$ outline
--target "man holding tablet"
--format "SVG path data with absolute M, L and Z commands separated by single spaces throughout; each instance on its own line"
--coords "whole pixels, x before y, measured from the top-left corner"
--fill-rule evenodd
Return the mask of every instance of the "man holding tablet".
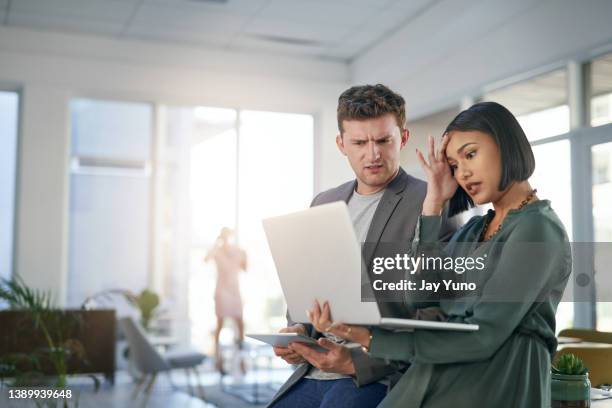
M 339 131 L 335 141 L 341 153 L 347 157 L 357 179 L 321 193 L 314 198 L 312 206 L 343 200 L 347 203 L 351 220 L 359 243 L 396 242 L 411 242 L 427 188 L 426 183 L 407 174 L 400 166 L 400 152 L 406 145 L 409 135 L 406 126 L 405 103 L 402 97 L 383 85 L 354 86 L 341 94 L 338 102 L 337 115 Z M 328 352 L 321 352 L 305 344 L 295 342 L 286 347 L 274 347 L 275 354 L 289 363 L 300 365 L 279 391 L 270 404 L 273 408 L 298 407 L 374 407 L 385 397 L 388 389 L 399 377 L 402 366 L 398 363 L 372 358 L 359 347 L 355 347 L 328 333 L 319 333 L 309 324 L 294 324 L 288 315 L 289 326 L 280 332 L 302 334 L 316 339 L 323 338 L 318 342 Z M 385 302 L 379 304 L 381 315 L 388 317 L 407 317 L 408 309 L 400 303 Z M 455 228 L 447 221 L 442 229 L 442 238 L 449 238 Z

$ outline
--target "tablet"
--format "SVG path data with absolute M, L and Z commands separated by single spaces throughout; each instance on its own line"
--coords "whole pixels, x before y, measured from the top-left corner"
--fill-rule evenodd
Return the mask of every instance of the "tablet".
M 268 344 L 272 346 L 283 347 L 288 347 L 289 343 L 294 342 L 298 342 L 303 343 L 314 349 L 319 352 L 328 352 L 329 350 L 324 348 L 319 345 L 315 339 L 296 333 L 279 333 L 275 334 L 246 334 L 246 336 L 263 342 Z

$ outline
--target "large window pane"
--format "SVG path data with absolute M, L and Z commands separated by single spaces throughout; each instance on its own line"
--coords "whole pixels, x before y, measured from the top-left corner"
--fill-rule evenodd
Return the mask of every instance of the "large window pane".
M 295 211 L 306 208 L 312 199 L 313 189 L 313 118 L 309 115 L 248 111 L 243 111 L 241 117 L 239 156 L 238 224 L 241 243 L 249 254 L 251 267 L 248 276 L 249 291 L 245 294 L 250 305 L 245 312 L 245 319 L 248 323 L 250 330 L 261 330 L 268 331 L 285 326 L 285 311 L 284 300 L 262 226 L 262 219 L 267 217 Z
M 565 69 L 548 73 L 529 80 L 484 94 L 481 100 L 498 102 L 510 110 L 517 118 L 524 130 L 529 140 L 533 141 L 569 132 L 569 109 L 567 103 L 567 77 Z
M 248 331 L 267 331 L 276 330 L 285 325 L 285 305 L 262 227 L 262 218 L 302 209 L 309 205 L 313 191 L 313 118 L 309 115 L 246 111 L 206 107 L 191 108 L 164 108 L 163 115 L 166 121 L 163 145 L 159 150 L 158 174 L 165 175 L 157 181 L 162 183 L 155 207 L 163 209 L 164 219 L 161 234 L 164 253 L 155 255 L 164 265 L 165 282 L 176 289 L 181 287 L 180 279 L 188 280 L 190 332 L 191 342 L 198 347 L 211 351 L 215 318 L 214 292 L 217 273 L 214 262 L 204 263 L 204 257 L 213 244 L 222 227 L 229 227 L 236 230 L 238 243 L 248 254 L 248 272 L 240 275 L 245 319 Z M 221 344 L 232 344 L 232 330 L 224 329 L 221 333 Z
M 195 112 L 196 118 L 190 153 L 190 196 L 192 220 L 192 245 L 198 247 L 205 247 L 214 242 L 217 233 L 224 227 L 235 228 L 236 214 L 237 133 L 235 128 L 237 111 L 231 109 L 197 108 Z M 215 196 L 220 198 L 215 201 Z
M 17 160 L 17 134 L 18 112 L 18 94 L 10 92 L 0 92 L 0 278 L 10 278 L 12 270 L 13 256 L 13 243 L 16 166 Z
M 603 56 L 592 61 L 591 66 L 591 98 L 590 102 L 591 118 L 591 126 L 598 126 L 612 122 L 612 53 Z
M 148 285 L 150 262 L 150 168 L 149 161 L 152 130 L 152 107 L 146 104 L 88 100 L 78 99 L 71 103 L 72 130 L 71 149 L 72 163 L 70 177 L 68 305 L 79 306 L 85 298 L 103 290 L 120 288 L 138 292 Z
M 539 145 L 533 147 L 536 163 L 535 171 L 529 181 L 532 186 L 538 189 L 538 197 L 551 200 L 551 205 L 563 223 L 571 241 L 572 239 L 572 222 L 571 187 L 571 177 L 570 144 L 568 139 Z M 558 307 L 556 316 L 557 324 L 557 332 L 566 328 L 573 327 L 574 310 L 572 302 L 561 302 Z M 566 292 L 571 293 L 573 289 L 573 285 L 567 285 Z
M 533 188 L 537 188 L 539 197 L 550 200 L 553 208 L 563 223 L 571 241 L 573 236 L 572 219 L 571 168 L 570 145 L 569 140 L 565 139 L 559 141 L 537 145 L 532 147 L 536 162 L 536 167 L 534 173 L 529 181 Z
M 213 245 L 222 227 L 236 229 L 237 136 L 236 125 L 237 111 L 232 109 L 198 107 L 170 109 L 169 124 L 172 128 L 170 135 L 175 153 L 167 152 L 180 161 L 173 168 L 175 173 L 183 173 L 185 178 L 190 181 L 186 184 L 176 177 L 174 185 L 168 185 L 176 192 L 175 197 L 188 196 L 186 211 L 174 217 L 174 228 L 184 223 L 189 226 L 185 235 L 175 243 L 174 253 L 181 253 L 180 245 L 189 249 L 188 258 L 185 264 L 190 272 L 186 276 L 175 271 L 172 275 L 188 279 L 189 305 L 189 313 L 191 326 L 191 342 L 199 347 L 211 349 L 211 331 L 214 327 L 214 294 L 216 282 L 216 270 L 214 262 L 205 263 L 204 259 L 208 251 Z M 181 284 L 172 280 L 172 287 L 179 289 Z M 172 296 L 180 294 L 177 290 Z M 181 184 L 185 187 L 181 193 Z M 168 196 L 168 200 L 176 201 Z
M 612 142 L 596 145 L 591 148 L 592 166 L 592 190 L 594 238 L 596 242 L 612 242 L 612 208 L 610 201 L 612 194 Z M 594 253 L 595 257 L 595 276 L 598 299 L 606 300 L 607 302 L 597 302 L 597 330 L 612 331 L 612 302 L 609 301 L 611 297 L 609 285 L 611 271 L 610 267 L 612 259 L 609 250 L 609 244 L 600 245 L 596 244 Z

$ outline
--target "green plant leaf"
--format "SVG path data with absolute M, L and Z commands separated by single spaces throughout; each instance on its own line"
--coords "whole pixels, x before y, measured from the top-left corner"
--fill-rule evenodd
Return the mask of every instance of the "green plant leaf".
M 567 353 L 559 357 L 556 362 L 552 367 L 552 371 L 557 374 L 572 375 L 583 375 L 588 372 L 588 368 L 584 364 L 583 360 L 571 353 Z

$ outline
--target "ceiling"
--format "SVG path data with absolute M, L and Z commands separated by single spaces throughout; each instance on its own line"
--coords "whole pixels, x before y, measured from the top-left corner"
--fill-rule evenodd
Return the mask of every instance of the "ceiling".
M 175 43 L 192 46 L 211 47 L 219 49 L 301 55 L 335 60 L 350 61 L 387 36 L 418 17 L 440 0 L 187 0 L 0 0 L 0 22 L 4 26 L 98 35 L 113 38 Z

